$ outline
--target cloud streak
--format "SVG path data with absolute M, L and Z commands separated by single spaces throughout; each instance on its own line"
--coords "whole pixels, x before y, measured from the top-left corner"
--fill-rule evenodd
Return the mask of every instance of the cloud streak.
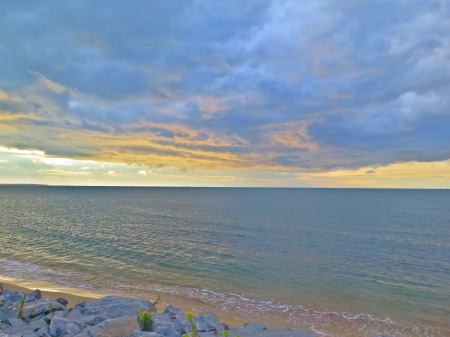
M 194 170 L 288 174 L 364 169 L 410 162 L 438 162 L 450 159 L 450 8 L 445 1 L 373 1 L 369 2 L 320 0 L 305 2 L 278 0 L 215 3 L 202 0 L 137 2 L 132 5 L 117 1 L 78 1 L 72 4 L 28 1 L 0 4 L 0 19 L 4 28 L 0 35 L 0 144 L 5 147 L 45 152 L 45 160 L 53 166 L 59 160 L 86 160 L 147 167 L 163 167 L 186 171 L 187 176 Z

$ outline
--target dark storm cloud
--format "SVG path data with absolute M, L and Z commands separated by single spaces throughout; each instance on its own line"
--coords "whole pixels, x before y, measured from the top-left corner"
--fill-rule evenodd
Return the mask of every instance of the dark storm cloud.
M 66 144 L 52 148 L 53 139 L 38 128 L 50 123 L 53 131 L 83 130 L 111 136 L 128 135 L 137 139 L 154 135 L 153 144 L 214 153 L 251 154 L 255 164 L 268 164 L 267 153 L 273 165 L 296 168 L 325 169 L 384 165 L 401 161 L 432 161 L 450 158 L 450 100 L 450 10 L 447 2 L 438 0 L 360 1 L 345 0 L 333 1 L 170 1 L 74 1 L 69 3 L 56 1 L 5 1 L 0 4 L 0 88 L 5 95 L 17 95 L 22 102 L 3 97 L 0 102 L 1 114 L 34 113 L 34 129 L 26 131 L 26 138 L 43 148 L 67 149 L 66 156 L 78 153 L 80 146 L 98 146 L 94 144 Z M 20 128 L 23 118 L 2 123 Z M 173 152 L 157 148 L 152 153 Z M 108 145 L 102 141 L 103 151 L 108 151 Z M 4 145 L 8 145 L 8 137 L 2 137 Z M 140 147 L 127 147 L 127 153 Z

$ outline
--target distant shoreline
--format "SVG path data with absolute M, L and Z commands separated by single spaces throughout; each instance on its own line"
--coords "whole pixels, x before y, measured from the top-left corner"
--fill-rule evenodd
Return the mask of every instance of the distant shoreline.
M 370 187 L 294 187 L 272 186 L 273 187 L 265 186 L 170 186 L 148 185 L 60 185 L 38 184 L 30 183 L 30 184 L 0 183 L 0 187 L 4 186 L 13 187 L 66 187 L 81 188 L 79 187 L 88 188 L 162 188 L 173 188 L 212 189 L 273 189 L 296 190 L 397 190 L 401 191 L 405 190 L 414 191 L 450 191 L 450 188 L 402 188 Z

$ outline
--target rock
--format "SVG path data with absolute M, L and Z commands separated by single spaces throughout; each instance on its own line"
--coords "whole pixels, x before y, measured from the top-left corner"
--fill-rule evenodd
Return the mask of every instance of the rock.
M 26 298 L 25 302 L 29 302 L 41 299 L 41 291 L 38 289 L 36 289 L 36 290 L 27 295 Z
M 259 322 L 254 322 L 256 323 L 246 323 L 243 328 L 245 330 L 265 330 L 268 328 L 265 325 Z
M 229 326 L 225 323 L 221 323 L 222 329 L 222 330 L 229 331 L 230 330 Z
M 168 313 L 163 313 L 159 314 L 156 314 L 152 320 L 152 324 L 151 328 L 152 332 L 154 332 L 163 336 L 170 337 L 178 337 L 182 336 L 182 334 L 186 333 L 186 329 L 180 321 L 176 319 L 172 319 Z
M 221 332 L 215 333 L 217 332 L 211 331 L 207 332 L 199 332 L 200 337 L 224 337 L 223 333 Z
M 21 302 L 23 298 L 24 294 L 19 292 L 15 292 L 6 290 L 3 290 L 2 295 L 5 299 L 5 306 L 7 307 L 12 306 L 18 302 Z
M 154 332 L 149 332 L 145 331 L 135 330 L 131 336 L 132 337 L 163 337 L 163 335 L 158 334 Z
M 312 331 L 300 329 L 279 329 L 255 330 L 251 329 L 245 330 L 245 328 L 238 328 L 234 329 L 231 329 L 230 334 L 229 332 L 229 337 L 234 337 L 238 335 L 242 337 L 316 337 Z
M 142 310 L 146 310 L 153 309 L 152 303 L 148 301 L 130 298 L 125 298 L 117 296 L 109 296 L 93 301 L 89 301 L 78 304 L 75 306 L 73 311 L 74 313 L 78 312 L 84 315 L 96 315 L 105 318 L 101 321 L 108 319 L 124 316 L 127 316 L 131 313 L 136 313 L 136 308 L 140 308 Z
M 41 299 L 30 302 L 25 303 L 22 309 L 23 316 L 25 321 L 29 321 L 34 318 L 42 315 L 46 315 L 53 312 L 65 310 L 65 308 L 59 303 L 48 298 L 46 299 Z M 15 310 L 19 311 L 20 309 L 17 305 Z
M 74 335 L 80 333 L 82 329 L 88 326 L 84 322 L 76 319 L 71 320 L 66 318 L 61 315 L 58 315 L 58 311 L 51 320 L 49 329 L 49 334 L 54 337 L 58 336 L 67 335 Z
M 38 331 L 44 331 L 48 332 L 48 326 L 43 320 L 39 320 L 22 326 L 12 327 L 4 332 L 8 335 L 12 337 L 18 336 L 17 337 L 28 335 L 33 335 L 37 334 Z M 38 337 L 41 335 L 36 335 L 36 337 Z
M 205 332 L 217 330 L 218 332 L 222 331 L 222 326 L 219 319 L 216 314 L 212 313 L 213 312 L 210 312 L 194 317 L 194 322 L 199 333 L 200 332 Z
M 62 298 L 59 298 L 55 300 L 57 302 L 63 305 L 63 306 L 67 306 L 68 302 L 66 299 Z
M 9 318 L 5 321 L 9 326 L 14 327 L 21 327 L 26 325 L 26 324 L 23 320 L 16 318 Z
M 10 318 L 17 318 L 17 312 L 14 312 L 14 311 L 2 308 L 0 308 L 0 321 L 5 321 Z
M 116 318 L 104 321 L 99 326 L 89 327 L 80 334 L 76 335 L 76 337 L 131 337 L 135 330 L 139 329 L 139 325 L 136 314 L 131 316 L 123 317 Z
M 152 303 L 148 301 L 139 299 L 125 298 L 117 296 L 108 296 L 98 300 L 83 302 L 75 306 L 72 311 L 61 311 L 56 312 L 50 323 L 50 335 L 53 337 L 61 336 L 66 334 L 73 335 L 79 334 L 88 327 L 98 325 L 104 321 L 120 317 L 134 316 L 137 322 L 137 313 L 136 308 L 143 310 L 149 310 L 153 309 Z
M 0 296 L 0 308 L 1 308 L 5 306 L 6 306 L 6 300 L 4 296 Z
M 181 326 L 181 334 L 184 334 L 192 331 L 190 323 L 185 314 L 180 308 L 174 306 L 168 305 L 170 306 L 167 306 L 163 313 L 168 314 L 172 320 L 180 321 L 179 322 Z
M 36 321 L 44 318 L 44 316 L 46 315 L 42 314 L 40 315 L 39 315 L 35 317 L 28 320 L 27 319 L 27 323 L 30 322 Z
M 37 332 L 38 335 L 41 336 L 48 336 L 49 330 L 48 326 L 44 326 L 40 328 Z
M 2 293 L 3 289 L 3 285 L 0 281 L 0 295 Z

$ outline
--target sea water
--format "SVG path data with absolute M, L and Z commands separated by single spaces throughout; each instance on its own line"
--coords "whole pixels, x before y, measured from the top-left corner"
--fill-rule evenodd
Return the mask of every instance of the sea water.
M 322 189 L 206 188 L 51 187 L 47 186 L 5 186 L 0 186 L 0 276 L 30 280 L 43 280 L 85 289 L 101 294 L 115 294 L 152 298 L 161 290 L 165 302 L 196 312 L 211 310 L 222 316 L 245 321 L 261 321 L 272 327 L 299 327 L 313 329 L 319 336 L 371 336 L 377 332 L 397 336 L 450 336 L 450 190 Z

